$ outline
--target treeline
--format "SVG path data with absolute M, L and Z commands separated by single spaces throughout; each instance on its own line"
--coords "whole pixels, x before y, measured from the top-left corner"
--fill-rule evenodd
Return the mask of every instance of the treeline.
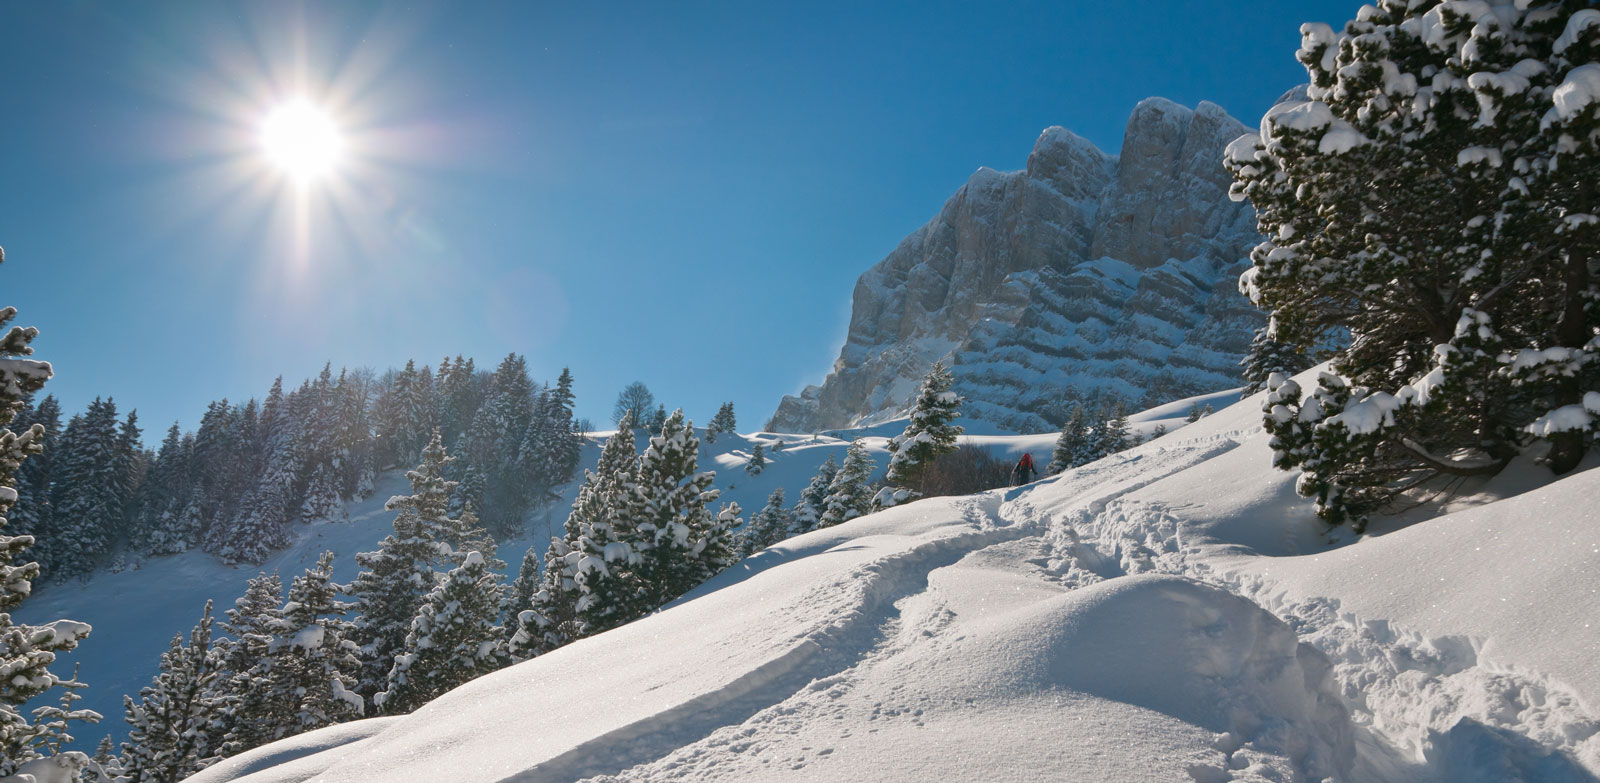
M 25 404 L 16 419 L 22 428 L 42 427 L 44 453 L 22 466 L 16 478 L 21 497 L 10 517 L 14 530 L 39 540 L 33 552 L 47 580 L 85 575 L 124 556 L 167 555 L 199 548 L 229 563 L 258 563 L 291 540 L 294 523 L 339 518 L 348 500 L 370 496 L 379 472 L 417 462 L 435 427 L 458 458 L 451 475 L 462 484 L 457 503 L 471 502 L 491 530 L 502 536 L 514 533 L 530 508 L 554 496 L 554 488 L 570 480 L 577 466 L 581 437 L 574 432 L 572 376 L 564 369 L 554 386 L 534 386 L 522 357 L 512 354 L 492 372 L 478 371 L 471 358 L 444 359 L 436 370 L 411 363 L 376 376 L 371 371 L 324 368 L 320 375 L 286 391 L 280 376 L 261 401 L 210 403 L 196 431 L 185 433 L 174 423 L 156 451 L 143 448 L 136 412 L 120 418 L 112 399 L 96 400 L 62 426 L 60 406 L 54 396 Z
M 356 559 L 362 570 L 348 586 L 332 582 L 332 552 L 293 581 L 286 594 L 279 574 L 259 574 L 219 623 L 208 606 L 192 633 L 174 639 L 152 684 L 125 705 L 130 737 L 117 755 L 107 749 L 99 763 L 108 780 L 177 781 L 217 761 L 284 737 L 364 716 L 407 713 L 476 677 L 640 618 L 722 571 L 738 559 L 739 507 L 730 503 L 715 509 L 714 472 L 700 471 L 694 426 L 678 411 L 668 416 L 640 453 L 631 413 L 586 476 L 560 538 L 553 539 L 542 557 L 531 547 L 514 582 L 505 584 L 494 535 L 481 524 L 468 480 L 475 469 L 447 453 L 441 429 L 433 430 L 409 476 L 412 493 L 392 498 L 386 507 L 396 512 L 392 534 Z M 469 432 L 460 439 L 464 452 L 476 444 Z

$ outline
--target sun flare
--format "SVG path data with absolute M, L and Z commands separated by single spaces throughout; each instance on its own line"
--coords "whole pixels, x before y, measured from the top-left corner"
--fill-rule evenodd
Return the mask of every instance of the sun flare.
M 305 183 L 327 175 L 339 162 L 343 148 L 343 142 L 337 126 L 329 115 L 307 101 L 297 100 L 277 106 L 268 114 L 261 125 L 260 138 L 266 157 L 277 167 L 298 182 Z

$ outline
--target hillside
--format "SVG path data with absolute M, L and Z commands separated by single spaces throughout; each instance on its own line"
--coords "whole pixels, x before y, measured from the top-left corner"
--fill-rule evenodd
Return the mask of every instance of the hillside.
M 1140 102 L 1128 118 L 1120 155 L 1109 155 L 1066 129 L 1054 126 L 1041 133 L 1022 171 L 1002 172 L 980 167 L 937 214 L 859 278 L 854 290 L 848 337 L 827 380 L 781 402 L 768 426 L 781 431 L 808 432 L 879 421 L 899 415 L 934 359 L 950 361 L 958 390 L 970 400 L 967 413 L 1015 432 L 1040 432 L 1061 425 L 1067 401 L 1094 394 L 1113 395 L 1129 402 L 1166 401 L 1235 384 L 1241 358 L 1262 318 L 1237 291 L 1236 280 L 1256 236 L 1252 210 L 1229 200 L 1221 151 L 1248 129 L 1213 103 L 1191 109 L 1157 97 Z
M 136 695 L 156 672 L 158 660 L 173 636 L 191 629 L 207 600 L 214 601 L 218 613 L 231 606 L 257 568 L 227 566 L 199 550 L 172 556 L 135 559 L 123 571 L 98 571 L 90 579 L 40 585 L 18 616 L 24 621 L 43 622 L 64 616 L 87 622 L 96 630 L 87 642 L 63 659 L 67 666 L 82 664 L 81 679 L 89 684 L 80 705 L 104 714 L 103 723 L 77 731 L 82 744 L 92 747 L 104 733 L 123 738 L 123 694 Z M 840 431 L 817 436 L 764 433 L 720 435 L 714 444 L 701 443 L 701 468 L 716 470 L 723 499 L 740 503 L 745 518 L 763 506 L 772 490 L 782 488 L 793 501 L 829 456 L 841 462 L 850 439 L 862 436 L 881 473 L 887 462 L 885 440 L 903 430 L 904 422 L 888 422 L 871 429 Z M 346 582 L 355 576 L 354 553 L 371 550 L 390 531 L 394 513 L 382 510 L 386 499 L 410 490 L 401 472 L 382 475 L 374 495 L 345 507 L 350 521 L 296 526 L 294 544 L 270 557 L 258 570 L 280 572 L 287 579 L 312 565 L 323 551 L 335 552 L 335 579 Z M 534 512 L 525 522 L 526 536 L 501 542 L 499 555 L 514 573 L 525 549 L 533 547 L 542 554 L 553 531 L 558 534 L 577 489 L 576 482 L 563 488 L 562 499 Z M 1013 462 L 1024 450 L 1047 462 L 1055 435 L 1009 436 L 978 434 L 962 439 Z M 1174 404 L 1133 417 L 1134 430 L 1147 432 L 1159 424 L 1172 429 L 1183 425 L 1188 405 Z M 743 470 L 752 446 L 759 441 L 766 451 L 768 466 L 760 476 L 750 476 Z M 580 465 L 592 468 L 607 434 L 602 432 L 586 441 Z M 1221 405 L 1231 392 L 1196 399 L 1196 403 Z
M 862 779 L 1221 781 L 1593 781 L 1600 770 L 1600 624 L 1592 622 L 1600 537 L 1587 506 L 1600 492 L 1596 459 L 1556 482 L 1531 464 L 1518 464 L 1492 481 L 1459 488 L 1452 501 L 1381 521 L 1365 538 L 1330 537 L 1292 490 L 1294 475 L 1272 470 L 1254 397 L 1143 446 L 1023 488 L 918 502 L 786 541 L 747 560 L 656 615 L 467 684 L 408 716 L 349 723 L 261 748 L 200 773 L 195 781 L 474 781 Z

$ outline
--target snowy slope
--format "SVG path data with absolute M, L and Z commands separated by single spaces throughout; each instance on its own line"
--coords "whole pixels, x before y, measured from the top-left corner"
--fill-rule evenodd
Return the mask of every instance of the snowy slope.
M 1373 527 L 1392 533 L 1334 545 L 1292 491 L 1293 476 L 1272 471 L 1253 398 L 1144 446 L 1024 488 L 919 502 L 799 537 L 758 554 L 659 614 L 465 685 L 409 716 L 339 727 L 263 748 L 203 772 L 195 781 L 473 781 L 837 779 L 852 780 L 1299 781 L 1594 781 L 1600 767 L 1600 624 L 1591 620 L 1600 577 L 1600 528 L 1588 503 L 1600 495 L 1600 472 L 1591 468 L 1529 491 L 1527 467 L 1470 489 L 1469 508 L 1431 517 L 1421 511 Z
M 120 740 L 124 735 L 123 694 L 137 695 L 156 672 L 158 660 L 175 634 L 186 633 L 198 619 L 206 600 L 214 601 L 218 616 L 243 592 L 245 581 L 259 571 L 279 571 L 286 581 L 313 565 L 324 550 L 335 552 L 335 579 L 348 582 L 355 574 L 354 553 L 372 550 L 391 529 L 393 514 L 382 509 L 388 497 L 410 491 L 401 471 L 383 475 L 373 497 L 347 505 L 349 521 L 297 527 L 297 541 L 258 568 L 226 566 L 201 552 L 138 560 L 121 573 L 97 572 L 90 580 L 40 585 L 19 614 L 24 622 L 45 622 L 62 616 L 90 623 L 95 632 L 76 652 L 64 656 L 63 674 L 75 663 L 82 664 L 81 679 L 89 684 L 81 704 L 106 716 L 99 726 L 78 728 L 79 744 L 91 749 L 104 733 Z M 829 456 L 842 463 L 850 438 L 862 435 L 882 474 L 887 462 L 886 439 L 903 429 L 904 421 L 881 426 L 882 432 L 848 431 L 822 436 L 765 433 L 721 435 L 714 444 L 701 443 L 701 469 L 716 469 L 724 500 L 740 503 L 746 519 L 765 504 L 772 490 L 783 487 L 791 505 Z M 499 555 L 515 573 L 524 551 L 532 545 L 542 554 L 553 531 L 558 534 L 577 489 L 576 483 L 564 488 L 562 500 L 534 512 L 526 522 L 527 536 L 501 543 Z M 1047 460 L 1055 435 L 1014 438 L 977 438 L 969 439 L 1014 461 L 1025 449 Z M 750 476 L 743 470 L 753 446 L 759 441 L 766 452 L 767 468 L 760 476 Z M 583 450 L 581 465 L 592 468 L 608 432 L 593 436 Z

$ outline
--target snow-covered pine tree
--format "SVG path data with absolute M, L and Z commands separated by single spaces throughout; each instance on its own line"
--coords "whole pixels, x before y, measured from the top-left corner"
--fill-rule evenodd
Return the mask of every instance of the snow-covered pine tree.
M 715 472 L 698 470 L 698 441 L 680 409 L 671 414 L 639 459 L 637 480 L 632 492 L 637 539 L 627 542 L 640 552 L 643 560 L 638 567 L 641 590 L 634 600 L 623 604 L 626 621 L 648 614 L 720 572 L 732 563 L 731 531 L 723 529 L 720 518 L 707 507 L 720 495 L 714 488 Z
M 765 469 L 767 462 L 764 448 L 762 444 L 758 442 L 753 445 L 748 459 L 745 468 L 746 473 L 752 476 L 759 476 Z
M 706 428 L 706 441 L 713 444 L 717 436 L 723 433 L 735 433 L 737 425 L 732 402 L 724 402 Z
M 446 454 L 437 430 L 423 451 L 421 465 L 406 474 L 412 485 L 412 495 L 391 497 L 385 508 L 396 512 L 392 534 L 380 541 L 378 550 L 355 555 L 361 570 L 349 588 L 355 602 L 357 619 L 353 635 L 362 655 L 356 691 L 368 697 L 387 687 L 389 673 L 425 596 L 436 586 L 439 569 L 448 563 L 449 539 L 458 533 L 459 520 L 451 520 L 447 510 L 456 482 L 445 479 L 443 473 L 451 459 Z
M 178 425 L 174 423 L 170 428 L 145 477 L 143 501 L 131 532 L 133 548 L 144 553 L 163 555 L 186 551 L 197 543 L 198 530 L 186 529 L 179 524 L 183 510 L 189 501 L 189 467 L 184 439 Z
M 827 496 L 823 503 L 823 511 L 817 523 L 818 528 L 832 527 L 870 512 L 874 493 L 869 484 L 875 465 L 862 440 L 858 438 L 853 441 L 847 450 L 845 459 L 829 486 Z
M 1051 461 L 1045 471 L 1051 475 L 1058 474 L 1070 468 L 1085 464 L 1081 459 L 1085 451 L 1087 428 L 1084 411 L 1081 405 L 1074 403 L 1055 443 Z
M 44 552 L 43 573 L 52 580 L 85 575 L 99 565 L 110 552 L 122 518 L 120 467 L 122 462 L 118 442 L 118 418 L 114 401 L 95 398 L 83 415 L 73 416 L 61 438 L 60 451 L 54 466 L 52 503 L 57 524 L 49 531 L 50 541 Z
M 663 431 L 668 415 L 663 404 L 659 404 L 654 412 L 650 417 L 646 427 L 652 434 L 659 436 Z
M 115 746 L 108 734 L 102 738 L 92 759 L 92 763 L 86 771 L 83 779 L 85 783 L 123 783 L 127 780 L 120 756 L 116 754 Z
M 119 428 L 116 443 L 115 472 L 117 480 L 116 495 L 121 513 L 115 524 L 113 543 L 118 544 L 126 537 L 132 525 L 142 498 L 139 490 L 149 466 L 148 460 L 140 439 L 143 432 L 137 423 L 137 412 L 131 410 Z
M 765 506 L 752 516 L 748 524 L 741 532 L 739 539 L 739 554 L 741 559 L 757 552 L 791 536 L 792 522 L 787 506 L 784 491 L 780 486 L 771 493 Z
M 924 468 L 938 458 L 955 450 L 957 438 L 965 430 L 951 422 L 960 415 L 961 397 L 951 390 L 953 379 L 942 360 L 934 363 L 922 381 L 905 430 L 888 442 L 890 457 L 886 479 L 887 485 L 911 490 L 918 494 L 922 494 Z
M 269 649 L 270 665 L 266 673 L 267 722 L 281 738 L 362 716 L 364 709 L 363 698 L 353 690 L 361 663 L 355 653 L 355 643 L 348 641 L 351 623 L 344 618 L 351 605 L 338 599 L 344 589 L 332 581 L 333 552 L 324 552 L 315 566 L 293 580 Z
M 141 689 L 139 701 L 124 695 L 125 719 L 130 727 L 127 741 L 123 744 L 122 763 L 129 783 L 177 783 L 218 760 L 222 737 L 214 734 L 221 701 L 214 688 L 218 658 L 211 653 L 213 625 L 212 604 L 208 600 L 199 623 L 192 630 L 186 645 L 181 634 L 174 637 L 168 651 L 161 656 L 159 671 L 149 686 Z
M 271 665 L 270 646 L 282 617 L 283 587 L 278 573 L 261 573 L 248 581 L 245 592 L 225 614 L 221 627 L 225 634 L 213 643 L 211 652 L 216 661 L 214 668 L 220 673 L 213 686 L 217 705 L 215 735 L 221 737 L 220 756 L 227 757 L 255 748 L 277 738 L 276 726 L 271 722 L 268 680 Z
M 1270 375 L 1275 372 L 1291 377 L 1309 368 L 1315 363 L 1309 352 L 1301 346 L 1275 339 L 1271 333 L 1270 323 L 1257 330 L 1247 353 L 1240 363 L 1243 369 L 1241 377 L 1246 382 L 1242 394 L 1248 396 L 1263 390 Z
M 511 353 L 495 370 L 487 397 L 475 416 L 460 453 L 463 464 L 461 502 L 472 501 L 486 526 L 498 539 L 512 538 L 521 532 L 522 522 L 533 496 L 527 480 L 528 470 L 522 459 L 522 446 L 533 420 L 535 395 L 524 358 Z
M 300 508 L 300 519 L 306 522 L 331 521 L 347 521 L 348 517 L 344 502 L 340 494 L 339 482 L 334 468 L 327 463 L 323 463 L 316 466 L 305 489 L 305 499 Z
M 836 460 L 830 455 L 810 481 L 791 513 L 794 535 L 815 530 L 823 514 L 830 487 L 839 470 Z
M 628 542 L 636 537 L 629 490 L 637 479 L 637 460 L 634 419 L 631 412 L 624 415 L 615 434 L 604 443 L 595 471 L 587 472 L 564 526 L 564 538 L 552 540 L 546 553 L 539 587 L 526 605 L 517 608 L 518 628 L 509 645 L 512 656 L 523 660 L 555 649 L 575 639 L 626 622 L 618 619 L 621 605 L 640 590 L 635 569 L 641 556 Z
M 23 558 L 25 550 L 34 543 L 34 537 L 6 535 L 6 516 L 17 501 L 15 474 L 28 457 L 41 453 L 45 427 L 37 423 L 17 433 L 8 427 L 29 397 L 40 390 L 53 373 L 49 363 L 28 358 L 34 353 L 30 343 L 39 334 L 36 328 L 10 325 L 18 311 L 9 305 L 0 309 L 0 404 L 0 670 L 7 674 L 0 682 L 0 778 L 13 773 L 20 766 L 41 756 L 39 749 L 51 741 L 49 726 L 36 726 L 20 709 L 24 703 L 66 683 L 48 669 L 58 653 L 73 649 L 91 630 L 89 625 L 64 619 L 40 627 L 14 621 L 13 614 L 31 592 L 31 583 L 39 574 L 37 564 Z
M 61 432 L 59 404 L 52 395 L 48 395 L 36 406 L 26 406 L 11 423 L 16 432 L 26 432 L 36 425 L 43 427 L 43 436 L 34 442 L 46 449 L 26 460 L 17 470 L 14 485 L 18 493 L 16 502 L 7 517 L 11 535 L 45 536 L 51 528 L 53 512 L 50 495 L 54 449 Z
M 1280 374 L 1265 412 L 1279 468 L 1302 470 L 1298 487 L 1330 522 L 1362 522 L 1366 514 L 1435 476 L 1491 475 L 1509 462 L 1530 437 L 1549 440 L 1549 465 L 1557 474 L 1573 468 L 1592 443 L 1600 409 L 1600 251 L 1600 220 L 1593 220 L 1594 184 L 1600 172 L 1600 105 L 1594 86 L 1600 51 L 1589 3 L 1412 3 L 1384 0 L 1368 7 L 1340 33 L 1321 23 L 1304 25 L 1298 58 L 1311 76 L 1306 98 L 1277 105 L 1263 118 L 1261 135 L 1249 134 L 1229 145 L 1224 162 L 1235 179 L 1231 195 L 1253 202 L 1265 240 L 1254 249 L 1240 288 L 1271 314 L 1274 338 L 1311 350 L 1331 342 L 1345 343 L 1309 398 Z
M 465 554 L 460 566 L 450 571 L 425 599 L 411 625 L 402 653 L 396 657 L 388 676 L 388 688 L 374 697 L 374 705 L 390 715 L 409 712 L 459 685 L 502 667 L 507 661 L 503 644 L 503 629 L 498 624 L 503 588 L 499 574 L 489 569 L 482 554 L 474 551 Z

